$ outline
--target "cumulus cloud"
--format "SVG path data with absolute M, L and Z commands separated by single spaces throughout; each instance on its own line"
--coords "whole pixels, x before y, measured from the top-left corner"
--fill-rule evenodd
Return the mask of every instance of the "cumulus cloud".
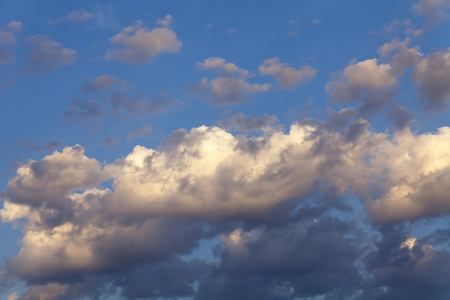
M 231 63 L 226 63 L 224 59 L 216 57 L 207 58 L 203 63 L 197 63 L 197 66 L 202 69 L 208 70 L 208 69 L 216 71 L 220 76 L 210 80 L 207 78 L 202 78 L 200 82 L 196 83 L 190 83 L 189 88 L 190 92 L 198 95 L 215 105 L 220 106 L 237 103 L 241 103 L 247 101 L 249 96 L 255 93 L 268 91 L 271 87 L 270 84 L 253 84 L 247 81 L 247 80 L 251 75 L 249 71 L 242 69 Z
M 37 35 L 30 37 L 25 41 L 32 49 L 32 50 L 24 54 L 29 63 L 24 67 L 23 72 L 30 74 L 44 74 L 65 66 L 72 64 L 75 60 L 76 51 L 68 48 L 63 48 L 62 44 L 53 40 L 48 36 Z
M 124 89 L 131 87 L 126 81 L 117 78 L 113 76 L 108 74 L 104 74 L 84 83 L 83 83 L 81 91 L 83 93 L 101 91 L 117 87 Z
M 450 98 L 450 50 L 445 51 L 437 51 L 428 55 L 419 62 L 413 73 L 413 77 L 419 86 L 418 90 L 421 96 L 421 102 L 425 105 L 427 110 L 432 111 L 441 111 L 445 110 L 445 104 Z
M 262 75 L 269 75 L 274 77 L 281 88 L 291 88 L 297 85 L 306 83 L 312 80 L 316 76 L 317 70 L 309 66 L 304 66 L 298 70 L 292 67 L 285 63 L 281 63 L 279 58 L 272 58 L 264 61 L 262 65 L 258 68 Z
M 421 58 L 422 58 L 423 54 L 419 52 L 419 47 L 408 48 L 410 44 L 410 40 L 411 39 L 407 38 L 402 42 L 398 40 L 393 40 L 392 42 L 383 44 L 378 50 L 381 59 L 385 60 L 389 60 L 391 65 L 400 72 L 407 68 L 415 67 L 418 63 Z
M 181 49 L 181 41 L 178 40 L 175 32 L 166 27 L 155 28 L 151 30 L 145 26 L 141 20 L 137 20 L 134 25 L 125 28 L 113 37 L 110 38 L 110 42 L 113 46 L 113 48 L 108 50 L 105 56 L 105 60 L 115 60 L 138 65 L 147 63 L 151 61 L 158 55 L 165 52 L 172 53 L 178 53 Z M 164 22 L 167 23 L 168 19 Z
M 373 228 L 381 233 L 373 238 L 363 230 L 364 225 L 344 216 L 353 212 L 345 195 L 349 193 L 360 198 L 372 221 L 378 224 L 387 224 L 450 213 L 450 204 L 448 200 L 450 128 L 442 128 L 437 133 L 417 134 L 404 130 L 392 135 L 371 132 L 365 120 L 350 121 L 357 115 L 355 110 L 347 109 L 336 113 L 335 120 L 343 130 L 335 132 L 319 124 L 293 124 L 289 132 L 273 131 L 250 137 L 231 134 L 217 127 L 202 127 L 176 131 L 155 150 L 138 146 L 126 157 L 105 166 L 87 156 L 81 146 L 67 147 L 37 161 L 28 161 L 21 165 L 2 195 L 4 206 L 0 211 L 1 220 L 23 225 L 22 249 L 17 256 L 6 261 L 7 272 L 24 280 L 32 286 L 28 293 L 61 293 L 54 297 L 77 299 L 93 293 L 89 284 L 118 287 L 122 296 L 134 299 L 153 297 L 194 297 L 198 299 L 223 299 L 232 291 L 236 299 L 277 299 L 311 296 L 371 299 L 368 295 L 375 291 L 379 296 L 410 295 L 414 285 L 430 291 L 431 283 L 418 272 L 429 270 L 440 260 L 448 261 L 449 253 L 432 249 L 431 244 L 443 239 L 436 234 L 422 240 L 396 230 L 391 238 L 388 225 Z M 191 253 L 201 240 L 219 235 L 222 243 L 215 251 L 217 262 L 211 263 L 180 259 L 180 255 Z M 405 260 L 418 268 L 412 277 L 405 276 Z M 446 262 L 438 272 L 443 276 L 448 268 Z M 101 183 L 113 179 L 107 189 Z M 445 286 L 448 281 L 440 279 L 439 286 Z M 164 284 L 164 278 L 178 278 Z M 157 272 L 162 278 L 150 280 Z
M 258 130 L 265 130 L 269 128 L 274 123 L 278 121 L 278 117 L 265 114 L 263 117 L 256 117 L 252 115 L 247 116 L 242 113 L 238 113 L 231 116 L 230 120 L 220 121 L 218 123 L 219 125 L 229 130 L 231 129 L 235 129 L 239 130 L 243 132 L 250 132 Z
M 336 75 L 326 86 L 326 92 L 330 94 L 333 101 L 340 104 L 354 102 L 358 101 L 362 102 L 358 110 L 365 115 L 377 111 L 389 103 L 391 99 L 395 96 L 398 87 L 398 83 L 395 70 L 390 64 L 379 64 L 375 58 L 356 63 L 353 63 L 346 67 L 342 73 Z
M 433 134 L 414 135 L 407 130 L 395 135 L 391 142 L 386 141 L 379 145 L 379 151 L 373 156 L 371 167 L 368 171 L 372 173 L 367 180 L 381 181 L 381 185 L 376 185 L 379 193 L 365 196 L 373 200 L 367 200 L 366 204 L 367 210 L 375 221 L 381 223 L 395 222 L 418 219 L 429 216 L 436 216 L 450 211 L 450 203 L 447 196 L 448 186 L 445 182 L 449 179 L 450 157 L 447 150 L 450 145 L 450 128 L 443 127 Z

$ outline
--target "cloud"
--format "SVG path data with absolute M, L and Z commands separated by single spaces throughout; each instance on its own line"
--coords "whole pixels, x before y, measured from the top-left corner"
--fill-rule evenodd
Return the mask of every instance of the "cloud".
M 117 138 L 110 136 L 108 136 L 105 140 L 104 138 L 103 144 L 107 146 L 112 146 L 117 144 L 118 142 Z
M 407 38 L 402 42 L 398 40 L 393 40 L 392 42 L 383 44 L 384 45 L 378 48 L 378 52 L 381 58 L 381 59 L 385 60 L 389 59 L 392 66 L 400 72 L 407 68 L 415 67 L 418 63 L 421 58 L 422 58 L 423 54 L 419 52 L 419 47 L 412 48 L 408 48 L 410 44 L 410 40 L 411 39 Z
M 23 28 L 22 22 L 12 21 L 7 25 L 0 30 L 0 47 L 8 47 L 6 48 L 0 48 L 0 64 L 11 64 L 15 63 L 16 59 L 14 52 L 9 48 L 13 47 L 17 47 L 17 38 L 15 34 Z
M 15 143 L 26 148 L 33 151 L 52 151 L 56 148 L 62 147 L 62 143 L 59 141 L 53 141 L 48 143 L 41 146 L 37 145 L 35 141 L 27 139 L 21 139 Z
M 355 109 L 345 109 L 333 114 L 330 123 L 293 124 L 288 132 L 268 131 L 252 137 L 231 134 L 217 127 L 202 127 L 176 131 L 155 149 L 136 146 L 132 153 L 106 166 L 86 155 L 82 146 L 67 147 L 37 161 L 28 161 L 22 164 L 2 195 L 4 203 L 0 213 L 3 222 L 12 222 L 23 227 L 24 236 L 17 256 L 7 260 L 6 269 L 10 276 L 17 276 L 31 286 L 28 295 L 57 293 L 56 299 L 75 299 L 91 295 L 106 295 L 114 286 L 127 299 L 158 297 L 194 297 L 198 299 L 225 299 L 231 292 L 235 299 L 276 299 L 319 296 L 333 298 L 342 298 L 381 299 L 391 297 L 420 299 L 434 288 L 447 286 L 446 276 L 449 252 L 432 249 L 432 244 L 446 239 L 445 232 L 422 238 L 414 238 L 401 230 L 388 230 L 395 225 L 375 226 L 370 230 L 352 218 L 363 211 L 353 211 L 347 195 L 359 197 L 374 224 L 388 224 L 431 217 L 450 212 L 448 197 L 450 128 L 442 128 L 436 133 L 413 134 L 407 128 L 392 135 L 370 132 L 367 121 L 358 118 Z M 220 236 L 221 242 L 214 250 L 216 262 L 180 259 L 180 255 L 190 254 L 201 240 Z M 420 272 L 429 272 L 442 260 L 436 279 L 430 280 Z M 439 297 L 449 295 L 447 290 L 441 289 Z M 412 264 L 414 271 L 402 277 Z M 424 292 L 414 296 L 414 287 Z M 331 123 L 342 129 L 331 130 Z
M 413 5 L 413 9 L 420 14 L 425 16 L 426 20 L 426 27 L 430 28 L 436 25 L 444 18 L 445 14 L 445 9 L 450 8 L 450 0 L 420 0 Z
M 84 82 L 82 86 L 81 92 L 84 93 L 101 91 L 117 87 L 124 89 L 130 88 L 131 86 L 126 81 L 119 79 L 118 79 L 113 76 L 108 74 L 104 74 L 104 75 L 99 76 L 92 80 Z
M 150 124 L 143 124 L 142 126 L 133 131 L 126 134 L 127 139 L 130 140 L 141 137 L 144 138 L 149 137 L 152 133 L 153 132 L 152 128 Z
M 173 21 L 173 17 L 170 15 L 166 15 L 164 19 L 162 19 L 158 18 L 156 23 L 159 25 L 170 28 Z
M 420 99 L 428 111 L 445 111 L 445 102 L 450 99 L 450 50 L 445 51 L 437 51 L 428 55 L 418 63 L 414 71 L 412 76 L 419 86 L 418 90 L 421 96 Z
M 216 71 L 220 76 L 210 80 L 207 78 L 203 78 L 199 83 L 191 83 L 189 86 L 189 91 L 209 101 L 213 104 L 219 106 L 245 102 L 251 94 L 268 91 L 271 87 L 270 84 L 250 84 L 247 80 L 251 75 L 249 71 L 242 69 L 231 63 L 226 63 L 224 59 L 216 57 L 207 58 L 203 63 L 197 63 L 197 66 L 202 69 L 210 69 Z
M 184 104 L 176 99 L 170 97 L 164 93 L 159 93 L 161 94 L 156 94 L 150 97 L 135 98 L 129 99 L 126 95 L 122 94 L 114 94 L 111 99 L 112 113 L 113 115 L 117 115 L 123 112 L 127 118 L 131 116 L 135 117 L 144 118 L 150 115 L 158 114 L 166 111 L 172 108 L 176 108 Z
M 71 12 L 65 17 L 60 17 L 56 19 L 51 19 L 47 21 L 47 25 L 51 25 L 60 23 L 61 22 L 79 23 L 84 22 L 91 20 L 94 16 L 95 15 L 91 12 L 83 10 L 76 10 Z
M 105 56 L 106 61 L 115 60 L 126 63 L 137 64 L 137 65 L 147 63 L 151 61 L 158 55 L 165 52 L 176 53 L 181 50 L 181 41 L 178 40 L 175 32 L 166 27 L 150 29 L 143 26 L 143 22 L 139 20 L 134 23 L 135 25 L 124 28 L 121 32 L 110 38 L 110 42 L 113 46 L 113 48 L 108 50 Z
M 447 150 L 450 145 L 450 128 L 443 127 L 433 134 L 413 135 L 410 131 L 405 130 L 395 135 L 390 143 L 386 141 L 379 145 L 381 151 L 375 153 L 371 161 L 371 167 L 367 171 L 369 176 L 367 182 L 380 182 L 372 187 L 379 190 L 375 193 L 363 196 L 367 199 L 365 204 L 368 212 L 377 223 L 388 223 L 412 220 L 444 214 L 450 212 L 450 203 L 447 196 L 448 188 L 446 181 L 450 179 L 450 156 Z
M 325 217 L 314 220 L 310 219 L 276 228 L 258 227 L 248 232 L 238 229 L 228 234 L 221 235 L 221 239 L 225 247 L 221 253 L 221 263 L 216 265 L 209 276 L 204 279 L 200 283 L 195 299 L 227 299 L 227 295 L 233 294 L 233 299 L 289 299 L 319 296 L 330 296 L 330 299 L 339 297 L 350 299 L 352 294 L 360 285 L 362 279 L 354 262 L 361 252 L 351 225 L 335 219 Z
M 274 77 L 281 88 L 291 88 L 297 86 L 295 85 L 303 84 L 312 80 L 316 76 L 317 70 L 309 66 L 305 66 L 298 70 L 292 67 L 285 63 L 281 63 L 279 58 L 272 58 L 264 61 L 262 65 L 258 68 L 262 75 L 269 75 Z
M 67 289 L 68 285 L 61 285 L 57 283 L 52 283 L 42 286 L 32 286 L 27 293 L 20 298 L 20 300 L 33 300 L 37 299 L 42 300 L 47 300 L 58 299 L 58 297 L 60 297 L 64 295 Z
M 247 116 L 242 113 L 237 113 L 232 116 L 229 120 L 223 121 L 219 121 L 218 124 L 223 127 L 229 130 L 231 129 L 235 129 L 239 130 L 243 132 L 250 132 L 258 130 L 265 130 L 269 128 L 271 124 L 277 122 L 278 118 L 275 116 L 268 115 L 266 114 L 262 117 L 256 117 L 252 115 Z
M 376 58 L 356 63 L 353 63 L 346 67 L 342 73 L 336 75 L 326 86 L 326 92 L 331 95 L 332 100 L 338 104 L 354 102 L 358 101 L 362 102 L 358 110 L 364 114 L 369 114 L 379 110 L 387 104 L 395 96 L 398 87 L 398 83 L 395 70 L 390 64 L 379 64 Z
M 408 112 L 406 108 L 403 104 L 397 104 L 391 105 L 389 109 L 386 113 L 387 120 L 394 125 L 394 127 L 398 130 L 403 130 L 409 128 L 411 121 L 411 120 L 414 115 L 414 113 Z
M 312 25 L 319 25 L 323 22 L 319 19 L 315 19 L 312 21 Z
M 91 100 L 86 102 L 80 101 L 76 101 L 71 105 L 69 109 L 64 112 L 64 120 L 71 122 L 84 122 L 86 121 L 91 122 L 101 117 L 103 113 L 103 109 L 100 103 L 94 100 Z
M 62 44 L 53 40 L 48 36 L 36 35 L 28 38 L 25 42 L 32 47 L 31 51 L 25 53 L 28 63 L 23 69 L 24 72 L 30 74 L 44 74 L 65 66 L 72 64 L 75 60 L 76 51 L 68 48 L 63 48 Z

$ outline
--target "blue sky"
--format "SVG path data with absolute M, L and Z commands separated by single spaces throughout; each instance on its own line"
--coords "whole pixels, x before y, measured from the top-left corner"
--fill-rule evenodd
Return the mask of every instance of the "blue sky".
M 74 1 L 0 1 L 0 201 L 0 256 L 0 298 L 5 299 L 360 299 L 447 299 L 450 295 L 450 253 L 448 247 L 450 200 L 448 196 L 450 173 L 450 134 L 447 105 L 450 99 L 450 2 L 446 0 L 388 1 L 129 1 Z

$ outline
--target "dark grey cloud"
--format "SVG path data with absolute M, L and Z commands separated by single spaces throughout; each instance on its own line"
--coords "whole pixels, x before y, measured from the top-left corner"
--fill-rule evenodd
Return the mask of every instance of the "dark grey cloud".
M 450 99 L 450 50 L 446 51 L 437 51 L 428 55 L 423 59 L 419 63 L 415 69 L 412 76 L 419 86 L 418 90 L 421 96 L 420 99 L 428 111 L 446 111 L 445 103 Z
M 418 239 L 410 236 L 408 232 L 402 225 L 398 226 L 388 226 L 380 228 L 381 237 L 375 244 L 377 250 L 370 253 L 365 260 L 366 268 L 375 275 L 373 285 L 380 290 L 376 293 L 372 290 L 366 291 L 363 295 L 363 299 L 408 299 L 415 300 L 438 299 L 447 299 L 450 295 L 450 252 L 443 250 L 437 250 L 427 243 L 427 239 Z
M 51 37 L 43 35 L 36 35 L 29 38 L 24 42 L 32 48 L 32 50 L 24 54 L 29 63 L 23 68 L 23 72 L 30 74 L 44 74 L 74 63 L 76 51 L 68 48 L 64 48 L 62 44 L 56 41 L 53 41 Z
M 317 219 L 311 219 L 277 228 L 257 228 L 250 232 L 245 232 L 238 230 L 221 237 L 226 247 L 220 252 L 221 263 L 213 268 L 209 276 L 200 282 L 199 289 L 193 299 L 290 299 L 303 297 L 326 296 L 338 299 L 350 298 L 354 291 L 360 287 L 362 280 L 355 263 L 361 252 L 356 236 L 355 227 L 348 223 L 328 217 Z

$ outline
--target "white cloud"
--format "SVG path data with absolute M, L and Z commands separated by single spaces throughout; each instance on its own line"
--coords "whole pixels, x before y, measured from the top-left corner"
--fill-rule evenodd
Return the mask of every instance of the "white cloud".
M 421 101 L 425 104 L 427 109 L 433 111 L 441 111 L 445 110 L 445 102 L 450 99 L 450 49 L 446 51 L 437 51 L 428 55 L 423 59 L 419 63 L 414 70 L 413 75 L 414 80 L 420 85 L 418 90 L 421 96 Z
M 450 128 L 444 127 L 439 129 L 437 133 L 431 134 L 414 135 L 408 130 L 394 136 L 392 141 L 385 141 L 378 145 L 378 149 L 371 161 L 371 167 L 367 171 L 368 176 L 365 180 L 369 183 L 381 180 L 379 187 L 381 196 L 372 195 L 368 198 L 377 197 L 366 201 L 367 210 L 375 221 L 382 223 L 403 221 L 435 216 L 446 213 L 450 213 L 450 202 L 448 196 L 450 177 L 450 155 L 448 151 L 450 144 Z
M 158 55 L 165 52 L 172 53 L 180 52 L 182 43 L 178 40 L 175 32 L 166 27 L 156 28 L 151 30 L 148 28 L 143 26 L 143 22 L 139 20 L 134 23 L 135 25 L 124 28 L 121 32 L 110 38 L 110 42 L 114 47 L 106 52 L 105 59 L 108 60 L 117 60 L 125 63 L 138 64 L 144 64 L 150 62 Z
M 35 35 L 27 39 L 25 43 L 32 47 L 32 50 L 26 53 L 25 56 L 29 63 L 23 68 L 24 72 L 32 74 L 44 74 L 65 66 L 72 64 L 75 60 L 76 51 L 68 48 L 63 48 L 62 44 L 53 40 L 49 36 Z
M 306 83 L 312 80 L 317 74 L 317 70 L 309 66 L 304 66 L 298 70 L 292 67 L 285 63 L 281 63 L 279 58 L 274 58 L 265 60 L 261 66 L 259 67 L 259 71 L 264 75 L 269 75 L 273 76 L 276 80 L 279 86 L 283 88 L 291 88 L 297 85 Z
M 222 76 L 227 76 L 234 75 L 245 78 L 250 76 L 250 72 L 244 69 L 242 69 L 238 67 L 233 63 L 226 63 L 224 59 L 223 58 L 215 57 L 211 57 L 209 58 L 204 60 L 204 62 L 199 62 L 196 64 L 198 68 L 203 69 L 205 70 L 210 69 L 215 71 Z
M 346 103 L 358 101 L 362 102 L 359 110 L 363 113 L 371 113 L 385 106 L 395 95 L 398 87 L 397 74 L 396 70 L 389 64 L 380 64 L 375 58 L 351 64 L 345 68 L 343 72 L 339 74 L 326 85 L 326 92 L 330 94 L 334 103 Z

